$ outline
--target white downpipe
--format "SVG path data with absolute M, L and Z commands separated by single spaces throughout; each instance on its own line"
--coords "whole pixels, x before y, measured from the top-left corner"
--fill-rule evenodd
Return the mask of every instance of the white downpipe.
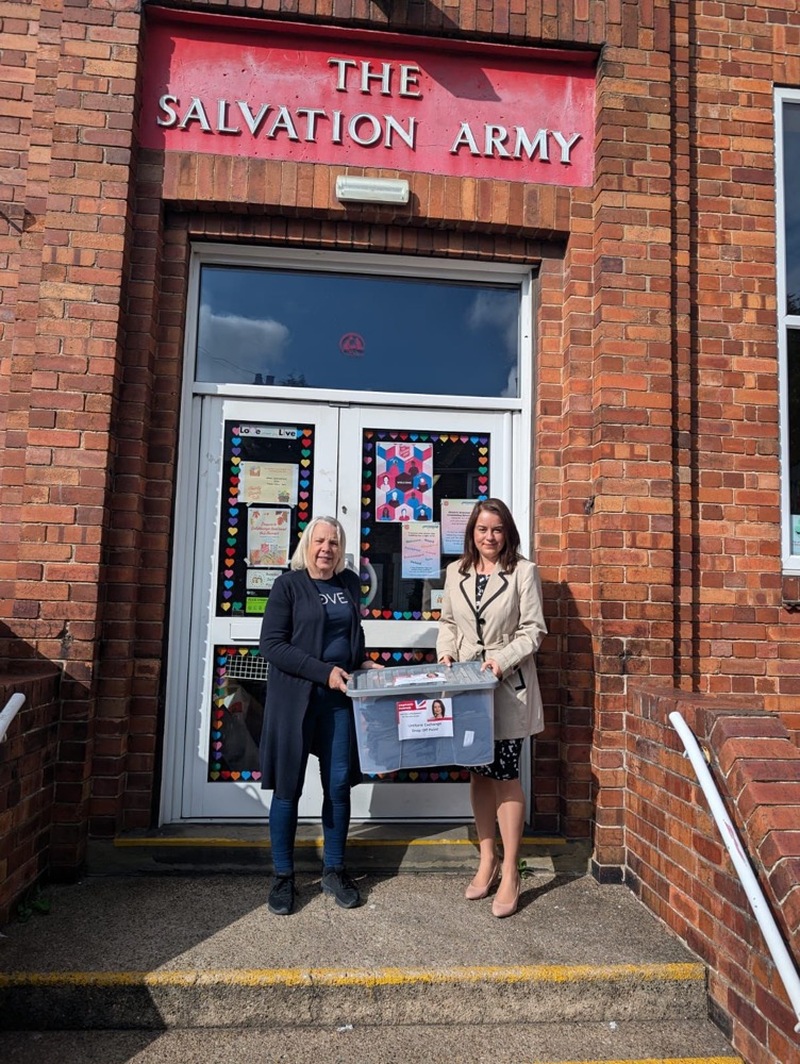
M 757 920 L 799 1022 L 795 1025 L 794 1032 L 800 1032 L 800 980 L 792 958 L 789 953 L 735 829 L 720 796 L 697 740 L 679 712 L 671 712 L 668 718 L 680 736 L 698 779 L 748 898 L 752 910 Z
M 11 723 L 25 702 L 25 695 L 21 693 L 15 693 L 10 697 L 2 711 L 0 711 L 0 742 L 4 741 L 8 729 Z

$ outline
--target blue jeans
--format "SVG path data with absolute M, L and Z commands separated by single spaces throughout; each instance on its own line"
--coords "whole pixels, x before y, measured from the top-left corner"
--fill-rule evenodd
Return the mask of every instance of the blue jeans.
M 311 700 L 303 722 L 303 757 L 300 776 L 302 781 L 311 747 L 318 753 L 323 796 L 322 814 L 323 832 L 323 865 L 327 867 L 344 865 L 344 853 L 350 818 L 350 756 L 353 719 L 350 703 L 334 704 L 324 698 Z M 292 875 L 294 868 L 294 847 L 298 816 L 298 807 L 301 789 L 292 799 L 272 797 L 269 816 L 270 838 L 274 871 L 276 875 Z

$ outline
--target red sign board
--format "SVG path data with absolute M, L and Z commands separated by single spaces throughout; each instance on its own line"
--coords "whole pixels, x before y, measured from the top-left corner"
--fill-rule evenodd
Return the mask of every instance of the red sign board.
M 584 53 L 513 48 L 367 32 L 344 32 L 236 17 L 190 14 L 149 8 L 140 138 L 144 147 L 459 176 L 587 187 L 592 182 L 595 80 L 594 57 Z

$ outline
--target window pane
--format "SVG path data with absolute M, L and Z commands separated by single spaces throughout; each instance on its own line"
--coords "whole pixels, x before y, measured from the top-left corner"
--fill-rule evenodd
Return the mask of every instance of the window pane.
M 395 392 L 518 397 L 520 286 L 492 285 L 337 273 L 230 267 L 206 265 L 201 270 L 196 376 L 198 381 Z
M 800 104 L 785 103 L 783 113 L 783 134 L 784 167 L 783 182 L 785 225 L 787 314 L 800 315 L 800 198 L 793 191 L 796 187 L 797 175 L 800 171 Z
M 791 522 L 791 553 L 800 554 L 800 330 L 790 328 L 788 331 L 787 346 L 788 410 L 789 434 L 789 489 Z

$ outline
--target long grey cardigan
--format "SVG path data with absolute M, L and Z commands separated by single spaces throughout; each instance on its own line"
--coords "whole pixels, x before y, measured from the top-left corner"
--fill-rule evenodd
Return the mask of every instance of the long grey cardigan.
M 494 693 L 494 717 L 495 739 L 524 738 L 543 729 L 543 713 L 534 655 L 547 631 L 543 611 L 540 579 L 536 564 L 521 558 L 512 573 L 497 570 L 489 576 L 480 606 L 476 604 L 476 573 L 471 567 L 465 576 L 458 572 L 459 562 L 453 562 L 447 567 L 439 630 L 436 649 L 438 658 L 448 655 L 457 661 L 496 659 L 502 670 L 503 678 Z

